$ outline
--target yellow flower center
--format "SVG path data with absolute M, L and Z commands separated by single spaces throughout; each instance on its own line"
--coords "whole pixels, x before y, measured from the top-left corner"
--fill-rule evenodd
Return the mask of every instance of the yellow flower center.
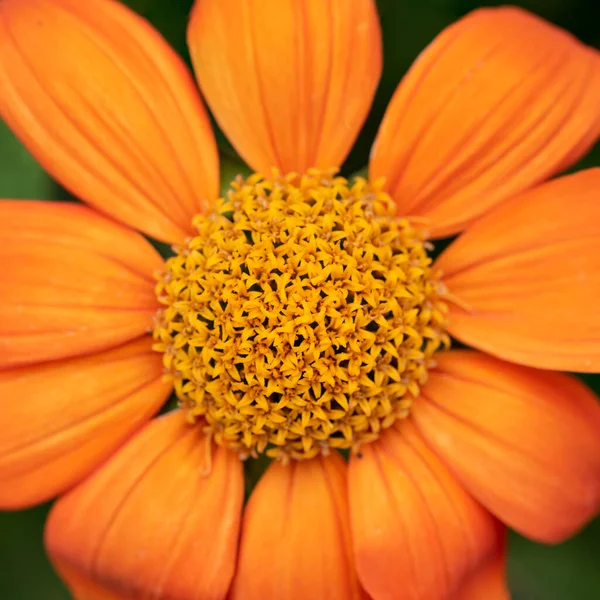
M 166 262 L 166 271 L 156 287 L 162 305 L 155 329 L 156 349 L 164 353 L 164 365 L 190 421 L 201 421 L 217 442 L 237 450 L 243 458 L 261 453 L 284 460 L 310 458 L 334 448 L 357 448 L 377 438 L 381 431 L 407 415 L 440 346 L 449 344 L 442 284 L 432 272 L 422 233 L 405 219 L 394 219 L 391 199 L 376 185 L 357 178 L 351 185 L 333 172 L 310 171 L 305 175 L 238 178 L 212 214 L 197 216 L 193 223 L 199 233 Z

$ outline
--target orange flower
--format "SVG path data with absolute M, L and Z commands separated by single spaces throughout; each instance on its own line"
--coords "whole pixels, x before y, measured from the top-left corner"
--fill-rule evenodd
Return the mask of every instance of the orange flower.
M 382 67 L 380 30 L 373 0 L 197 0 L 189 26 L 189 45 L 201 89 L 219 125 L 257 175 L 234 181 L 227 198 L 217 201 L 220 164 L 210 124 L 192 79 L 177 56 L 147 23 L 114 0 L 0 0 L 0 113 L 47 171 L 87 204 L 3 200 L 0 206 L 4 273 L 0 280 L 0 505 L 11 510 L 59 496 L 47 524 L 46 543 L 55 566 L 77 599 L 330 599 L 498 600 L 506 597 L 503 524 L 541 542 L 557 542 L 573 534 L 596 514 L 600 501 L 600 407 L 591 392 L 569 375 L 544 370 L 597 371 L 600 366 L 600 313 L 594 306 L 600 287 L 600 169 L 543 182 L 576 162 L 600 136 L 600 63 L 598 53 L 540 19 L 516 8 L 480 9 L 445 30 L 419 57 L 390 102 L 372 151 L 368 180 L 349 182 L 335 175 L 366 117 Z M 243 468 L 261 454 L 274 457 L 243 510 Z M 458 233 L 462 235 L 431 265 L 428 240 Z M 164 263 L 152 246 L 130 227 L 175 246 L 176 255 Z M 151 420 L 175 388 L 183 408 Z M 477 350 L 444 350 L 450 335 Z M 348 463 L 337 450 L 350 449 Z

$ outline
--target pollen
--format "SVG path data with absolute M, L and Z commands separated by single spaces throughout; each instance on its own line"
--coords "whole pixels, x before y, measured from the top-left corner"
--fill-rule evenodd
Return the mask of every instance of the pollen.
M 226 197 L 218 200 L 214 212 L 194 218 L 197 235 L 176 249 L 156 287 L 161 305 L 154 332 L 155 349 L 163 353 L 164 368 L 191 423 L 202 424 L 217 443 L 233 448 L 243 459 L 263 453 L 282 460 L 310 458 L 336 448 L 357 451 L 361 445 L 374 440 L 397 420 L 407 417 L 439 349 L 449 345 L 444 285 L 433 272 L 423 231 L 405 219 L 395 218 L 392 199 L 382 191 L 382 182 L 370 183 L 359 177 L 350 183 L 332 171 L 311 170 L 307 174 L 237 177 Z

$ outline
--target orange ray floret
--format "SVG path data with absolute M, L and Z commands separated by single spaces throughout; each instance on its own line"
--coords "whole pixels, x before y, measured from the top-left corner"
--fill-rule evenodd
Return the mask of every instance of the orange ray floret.
M 238 570 L 232 587 L 231 600 L 280 600 L 284 598 L 318 598 L 322 600 L 359 600 L 363 597 L 357 578 L 350 536 L 347 494 L 347 466 L 339 454 L 335 452 L 329 456 L 307 461 L 294 461 L 292 465 L 272 464 L 257 485 L 245 510 L 244 523 L 241 538 Z
M 443 279 L 458 303 L 450 305 L 450 332 L 461 341 L 507 360 L 536 367 L 584 372 L 600 371 L 600 312 L 596 306 L 600 291 L 600 169 L 590 169 L 545 184 L 511 199 L 476 223 L 441 255 L 435 265 L 443 274 Z
M 153 292 L 153 272 L 161 266 L 161 257 L 142 236 L 84 206 L 67 203 L 9 201 L 4 199 L 0 204 L 0 262 L 3 266 L 0 276 L 0 361 L 3 367 L 35 363 L 40 361 L 75 356 L 116 346 L 148 332 L 159 304 Z
M 412 422 L 408 420 L 385 432 L 376 443 L 365 446 L 360 455 L 351 456 L 349 472 L 349 495 L 351 522 L 359 579 L 372 598 L 400 598 L 414 600 L 449 598 L 458 591 L 464 577 L 496 550 L 500 530 L 495 519 L 464 491 L 445 466 L 426 444 Z
M 569 34 L 519 8 L 501 7 L 474 11 L 442 32 L 421 55 L 398 87 L 388 107 L 372 150 L 369 173 L 372 178 L 386 177 L 388 191 L 397 202 L 399 214 L 428 217 L 432 234 L 441 237 L 456 233 L 503 200 L 546 179 L 576 162 L 596 141 L 600 132 L 600 59 L 597 52 L 583 45 Z
M 201 212 L 215 199 L 218 191 L 219 169 L 216 145 L 209 121 L 191 77 L 182 61 L 159 34 L 144 20 L 121 3 L 102 0 L 1 0 L 0 5 L 0 113 L 39 162 L 70 191 L 96 208 L 161 240 L 174 242 L 183 240 L 190 229 L 192 216 Z
M 310 167 L 326 169 L 340 166 L 350 149 L 369 110 L 382 69 L 381 33 L 375 5 L 371 0 L 304 0 L 300 2 L 293 0 L 204 0 L 195 3 L 188 32 L 188 43 L 201 89 L 217 121 L 239 153 L 255 171 L 268 175 L 274 166 L 284 173 L 295 171 L 303 174 Z
M 120 450 L 116 456 L 93 474 L 84 485 L 72 491 L 55 504 L 47 524 L 46 541 L 55 565 L 78 598 L 86 598 L 88 579 L 110 582 L 112 591 L 126 598 L 224 598 L 234 573 L 243 489 L 242 467 L 238 457 L 223 448 L 213 448 L 211 457 L 210 441 L 196 428 L 190 428 L 180 412 L 176 412 L 157 418 Z
M 145 336 L 120 347 L 89 356 L 0 371 L 0 422 L 3 428 L 0 438 L 0 508 L 23 508 L 49 499 L 66 490 L 89 473 L 104 460 L 163 405 L 171 390 L 169 385 L 161 381 L 163 373 L 159 356 L 152 352 L 150 339 Z
M 508 525 L 531 538 L 548 543 L 559 542 L 572 535 L 596 514 L 600 506 L 600 410 L 596 396 L 577 379 L 563 374 L 540 371 L 509 364 L 476 352 L 455 351 L 439 356 L 439 369 L 433 372 L 422 399 L 415 403 L 412 416 L 426 439 L 473 496 Z

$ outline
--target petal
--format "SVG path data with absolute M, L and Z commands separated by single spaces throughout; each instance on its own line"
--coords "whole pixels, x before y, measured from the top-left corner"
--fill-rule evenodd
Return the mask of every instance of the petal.
M 76 195 L 100 210 L 159 239 L 172 242 L 182 240 L 191 230 L 191 219 L 217 197 L 218 189 L 218 154 L 209 121 L 192 79 L 183 62 L 151 26 L 119 2 L 100 0 L 2 0 L 0 6 L 0 113 L 24 144 L 47 171 Z
M 153 317 L 159 307 L 154 291 L 155 280 L 152 273 L 162 267 L 162 258 L 142 236 L 104 217 L 84 206 L 68 203 L 1 200 L 0 205 L 0 263 L 4 265 L 0 277 L 0 368 L 73 356 L 106 349 L 135 338 L 151 329 Z
M 386 177 L 388 192 L 395 198 L 401 214 L 422 216 L 431 220 L 432 236 L 441 237 L 455 233 L 505 199 L 546 179 L 577 161 L 596 141 L 600 133 L 600 55 L 565 32 L 519 8 L 501 7 L 474 11 L 442 32 L 417 60 L 395 93 L 384 117 L 373 149 L 370 166 L 371 178 Z
M 4 371 L 0 371 L 0 421 L 2 434 L 0 438 L 0 507 L 14 509 L 37 504 L 62 492 L 83 478 L 160 408 L 170 394 L 170 386 L 160 381 L 163 373 L 161 356 L 151 350 L 152 340 L 147 336 L 122 347 L 86 357 Z
M 403 421 L 383 434 L 377 442 L 365 445 L 360 454 L 351 457 L 349 472 L 350 516 L 360 582 L 374 600 L 402 599 L 407 600 L 441 600 L 452 596 L 466 575 L 473 571 L 497 545 L 498 526 L 492 517 L 462 489 L 440 461 L 426 445 L 410 421 Z
M 463 342 L 510 361 L 543 368 L 587 372 L 600 371 L 600 313 L 593 302 L 600 294 L 600 169 L 593 169 L 550 182 L 512 199 L 485 216 L 444 252 L 437 263 L 452 294 L 459 301 L 450 307 L 450 333 Z
M 511 527 L 529 537 L 542 542 L 558 542 L 571 535 L 595 515 L 600 507 L 600 406 L 592 392 L 575 378 L 562 374 L 536 370 L 509 364 L 479 353 L 470 351 L 455 351 L 439 356 L 437 369 L 430 373 L 430 379 L 422 392 L 423 398 L 412 407 L 414 419 L 425 438 L 470 492 L 492 512 Z
M 335 453 L 326 458 L 321 457 L 306 461 L 293 461 L 290 465 L 273 462 L 256 487 L 247 506 L 244 521 L 238 568 L 231 595 L 232 599 L 255 600 L 303 600 L 311 598 L 322 600 L 354 600 L 362 597 L 357 581 L 351 549 L 346 488 L 346 465 L 339 454 Z
M 510 600 L 511 596 L 507 585 L 506 562 L 506 550 L 502 548 L 469 577 L 462 586 L 455 600 Z
M 381 33 L 374 0 L 305 0 L 252 0 L 241 3 L 237 0 L 196 0 L 188 32 L 188 41 L 199 84 L 215 118 L 239 153 L 256 171 L 269 172 L 274 166 L 285 172 L 305 172 L 309 167 L 327 168 L 340 166 L 350 149 L 368 113 L 382 69 Z
M 234 571 L 243 493 L 243 480 L 241 463 L 236 455 L 221 447 L 212 447 L 212 461 L 210 442 L 199 425 L 190 426 L 179 411 L 155 419 L 92 476 L 57 502 L 51 511 L 46 530 L 46 543 L 52 560 L 78 600 L 88 600 L 89 590 L 106 589 L 107 598 L 163 598 L 193 600 L 225 598 Z

